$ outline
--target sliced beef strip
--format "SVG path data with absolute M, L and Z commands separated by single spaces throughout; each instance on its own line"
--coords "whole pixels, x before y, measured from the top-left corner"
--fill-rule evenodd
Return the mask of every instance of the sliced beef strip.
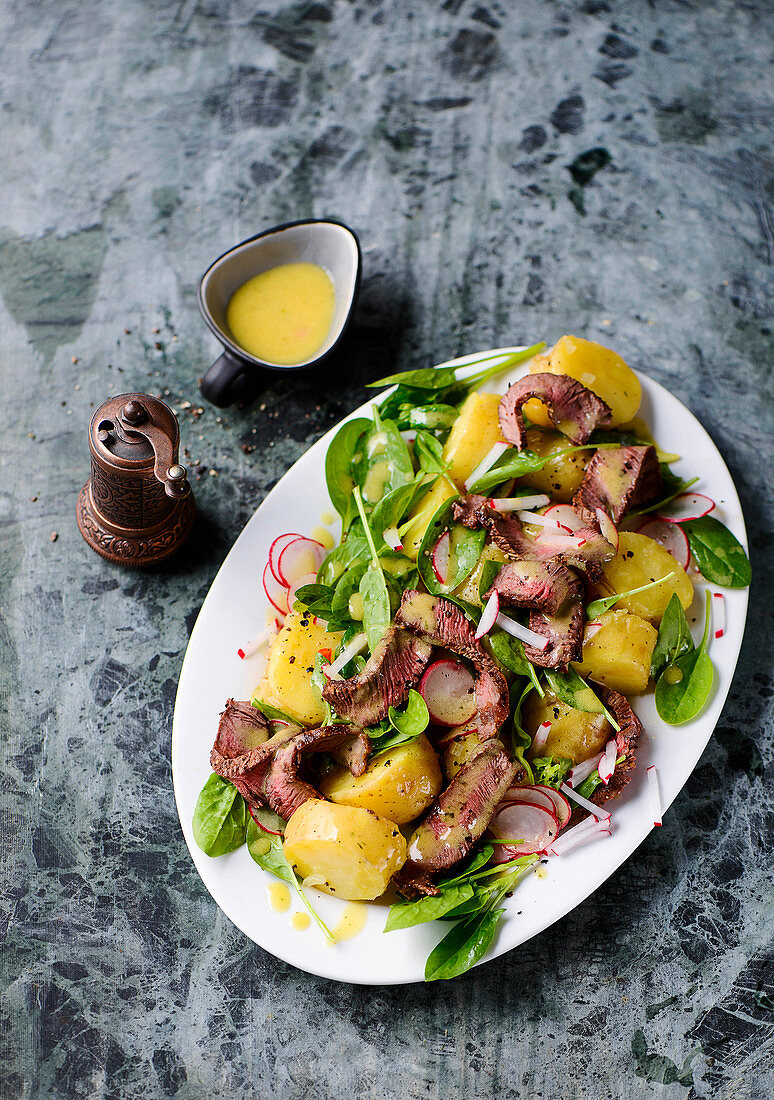
M 529 625 L 532 630 L 541 635 L 549 638 L 549 645 L 543 650 L 525 644 L 524 651 L 527 658 L 533 665 L 556 670 L 566 671 L 569 661 L 581 660 L 585 620 L 583 601 L 579 598 L 569 600 L 551 616 L 537 611 L 531 612 Z
M 475 670 L 479 739 L 484 741 L 495 736 L 509 715 L 509 696 L 507 682 L 499 667 L 483 649 L 475 637 L 473 626 L 460 609 L 448 599 L 410 590 L 405 592 L 394 621 L 431 644 L 447 649 L 470 662 Z
M 213 771 L 232 782 L 247 801 L 262 803 L 263 799 L 263 785 L 275 750 L 297 732 L 297 727 L 289 726 L 269 737 L 270 726 L 264 715 L 248 702 L 229 699 L 221 715 L 216 739 L 211 754 L 210 761 Z
M 311 753 L 326 752 L 349 760 L 349 765 L 353 775 L 362 775 L 365 769 L 371 739 L 361 730 L 353 730 L 350 726 L 334 725 L 312 730 L 304 730 L 294 736 L 279 748 L 273 756 L 264 784 L 264 797 L 273 811 L 287 821 L 306 800 L 323 798 L 316 788 L 309 783 L 303 774 L 304 757 Z
M 625 696 L 611 689 L 604 689 L 599 693 L 603 703 L 615 717 L 621 730 L 615 734 L 618 757 L 624 757 L 621 763 L 617 764 L 613 776 L 607 786 L 599 786 L 591 797 L 591 801 L 600 806 L 610 799 L 618 797 L 630 780 L 636 763 L 638 740 L 643 728 Z
M 499 405 L 499 421 L 503 437 L 520 450 L 525 449 L 526 435 L 521 411 L 524 403 L 532 398 L 537 398 L 546 405 L 551 419 L 558 429 L 574 443 L 581 444 L 586 442 L 595 428 L 609 426 L 611 415 L 610 407 L 590 390 L 569 376 L 542 373 L 526 376 L 510 386 Z
M 357 676 L 343 680 L 330 680 L 323 688 L 323 697 L 336 713 L 359 728 L 374 725 L 387 715 L 390 706 L 397 706 L 405 700 L 409 690 L 420 677 L 431 655 L 431 645 L 407 631 L 392 626 L 385 634 L 362 670 Z
M 501 800 L 516 778 L 520 766 L 511 760 L 500 740 L 492 739 L 476 757 L 462 768 L 455 778 L 441 794 L 413 833 L 408 843 L 408 860 L 395 880 L 399 890 L 411 897 L 419 893 L 436 893 L 437 889 L 432 882 L 431 875 L 447 870 L 466 857 L 485 832 Z
M 530 628 L 550 641 L 544 650 L 525 644 L 525 656 L 533 665 L 554 669 L 566 669 L 569 661 L 580 659 L 584 632 L 583 587 L 581 580 L 572 570 L 557 562 L 518 561 L 506 564 L 501 569 L 487 595 L 496 590 L 503 602 L 516 606 L 531 608 Z
M 573 505 L 583 520 L 593 526 L 597 524 L 596 509 L 601 508 L 616 525 L 628 511 L 659 499 L 663 492 L 663 482 L 655 448 L 651 446 L 629 445 L 616 448 L 597 450 L 586 468 L 583 480 L 573 499 Z

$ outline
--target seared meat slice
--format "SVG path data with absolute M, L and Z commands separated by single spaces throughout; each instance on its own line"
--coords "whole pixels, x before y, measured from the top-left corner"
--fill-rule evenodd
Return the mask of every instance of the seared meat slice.
M 311 753 L 326 752 L 335 755 L 343 755 L 348 761 L 352 775 L 359 776 L 365 771 L 370 740 L 364 732 L 344 725 L 333 725 L 299 732 L 279 748 L 275 753 L 264 784 L 264 795 L 271 809 L 286 821 L 307 799 L 321 799 L 321 794 L 304 777 L 302 773 L 305 756 Z
M 616 525 L 628 510 L 642 506 L 656 500 L 662 495 L 663 487 L 662 478 L 655 447 L 627 445 L 612 449 L 601 449 L 596 451 L 585 471 L 584 478 L 573 499 L 573 504 L 584 521 L 593 525 L 597 524 L 596 511 L 600 507 Z
M 489 592 L 497 590 L 501 600 L 516 606 L 533 608 L 529 625 L 532 630 L 550 639 L 549 645 L 543 651 L 525 644 L 525 655 L 534 665 L 555 669 L 565 669 L 570 660 L 580 660 L 584 628 L 583 587 L 578 576 L 565 566 L 559 563 L 521 561 L 507 564 L 499 572 Z
M 395 880 L 399 890 L 409 895 L 434 892 L 429 875 L 452 867 L 466 856 L 484 833 L 504 795 L 514 781 L 520 767 L 509 758 L 500 740 L 492 739 L 474 759 L 462 768 L 450 785 L 443 791 L 410 838 L 408 845 L 408 860 Z
M 447 649 L 468 660 L 474 667 L 476 674 L 476 700 L 478 711 L 479 740 L 484 741 L 496 735 L 509 713 L 508 685 L 499 667 L 483 649 L 475 637 L 473 626 L 460 609 L 448 599 L 411 590 L 405 591 L 395 622 L 432 644 Z
M 527 440 L 521 411 L 524 403 L 533 397 L 545 403 L 551 419 L 558 429 L 574 443 L 579 444 L 585 443 L 595 428 L 610 426 L 611 411 L 608 405 L 578 381 L 568 376 L 542 373 L 526 376 L 510 386 L 500 402 L 499 411 L 499 421 L 503 437 L 522 451 Z
M 616 766 L 613 776 L 607 786 L 599 786 L 591 797 L 591 801 L 600 806 L 610 799 L 618 796 L 629 782 L 636 763 L 637 742 L 643 728 L 626 698 L 621 694 L 611 689 L 603 689 L 600 693 L 601 701 L 612 712 L 621 728 L 615 735 L 618 757 L 624 756 L 623 761 Z
M 359 728 L 374 725 L 387 715 L 390 706 L 397 706 L 407 698 L 409 689 L 418 680 L 430 657 L 431 645 L 403 630 L 390 627 L 358 675 L 346 680 L 329 680 L 322 690 L 323 697 L 336 713 Z
M 472 495 L 462 498 L 453 505 L 453 515 L 456 520 L 469 528 L 486 527 L 489 531 L 493 542 L 510 558 L 527 561 L 560 562 L 583 569 L 594 579 L 599 573 L 599 564 L 615 556 L 614 547 L 595 529 L 588 527 L 581 528 L 572 537 L 573 541 L 567 546 L 568 535 L 550 533 L 545 529 L 539 539 L 533 539 L 525 533 L 518 517 L 513 513 L 501 513 L 490 506 L 484 497 Z
M 271 737 L 269 723 L 262 713 L 246 701 L 240 702 L 230 699 L 221 715 L 216 739 L 211 754 L 210 761 L 213 771 L 232 782 L 247 801 L 262 802 L 264 781 L 275 751 L 298 731 L 298 727 L 288 725 Z

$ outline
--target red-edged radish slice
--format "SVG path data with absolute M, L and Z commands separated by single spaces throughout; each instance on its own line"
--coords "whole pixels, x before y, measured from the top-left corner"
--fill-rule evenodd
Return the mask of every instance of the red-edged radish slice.
M 490 498 L 489 505 L 496 510 L 503 513 L 543 507 L 550 503 L 550 497 L 546 494 L 536 494 L 516 497 Z
M 255 824 L 265 833 L 275 836 L 282 836 L 282 833 L 271 827 L 262 819 L 267 812 L 263 808 L 251 806 L 248 802 L 248 810 Z
M 611 830 L 608 822 L 601 822 L 591 816 L 561 835 L 551 845 L 548 850 L 548 854 L 556 856 L 566 855 L 577 847 L 603 836 L 611 836 Z
M 564 828 L 570 819 L 572 812 L 572 808 L 568 800 L 559 790 L 543 785 L 535 785 L 533 789 L 538 792 L 544 793 L 553 800 L 560 829 Z
M 525 855 L 543 852 L 556 838 L 559 828 L 556 816 L 546 807 L 527 802 L 511 802 L 497 811 L 489 824 L 489 832 L 497 839 L 521 841 L 520 843 L 496 845 L 492 861 L 496 863 L 506 862 L 516 856 Z
M 604 753 L 598 753 L 593 756 L 573 766 L 568 775 L 569 784 L 573 788 L 577 787 L 597 769 Z
M 609 821 L 611 817 L 610 813 L 586 799 L 566 784 L 562 783 L 560 790 L 570 799 L 592 814 L 599 820 L 604 820 Z
M 316 583 L 317 572 L 311 572 L 298 578 L 295 583 L 291 585 L 288 591 L 287 600 L 289 608 L 293 607 L 297 591 L 303 586 Z
M 607 743 L 598 765 L 598 771 L 600 778 L 604 785 L 608 784 L 615 771 L 616 762 L 618 753 L 615 739 L 611 739 Z
M 617 552 L 619 541 L 618 531 L 610 516 L 601 508 L 596 508 L 596 514 L 597 522 L 602 535 L 613 547 Z
M 710 513 L 716 506 L 715 502 L 706 495 L 697 493 L 685 493 L 679 495 L 665 507 L 665 513 L 658 513 L 658 518 L 671 522 L 681 522 L 700 518 Z
M 678 524 L 661 519 L 651 519 L 646 521 L 638 527 L 637 532 L 656 541 L 668 551 L 683 568 L 687 569 L 690 559 L 690 549 L 686 534 Z
M 460 662 L 449 658 L 445 658 L 435 662 L 426 669 L 419 684 L 419 691 L 424 699 L 433 722 L 445 726 L 462 726 L 471 719 L 477 710 L 474 678 L 467 668 Z
M 517 638 L 542 652 L 548 646 L 550 639 L 535 632 L 501 613 L 498 613 L 496 620 L 496 625 L 512 636 Z
M 719 592 L 713 592 L 713 617 L 715 629 L 714 630 L 714 638 L 719 639 L 724 635 L 726 622 L 725 600 L 723 594 Z
M 360 633 L 354 637 L 347 647 L 339 653 L 335 661 L 326 665 L 322 664 L 322 670 L 325 676 L 329 679 L 340 679 L 340 672 L 349 662 L 352 658 L 361 652 L 367 646 L 367 637 L 365 633 Z
M 496 589 L 488 599 L 480 619 L 478 625 L 475 635 L 476 640 L 480 640 L 484 636 L 491 630 L 495 623 L 499 614 L 499 595 Z
M 566 529 L 568 533 L 573 533 L 584 527 L 584 522 L 572 506 L 568 504 L 555 504 L 545 510 L 545 515 L 553 519 L 562 527 Z
M 532 749 L 536 751 L 544 748 L 551 730 L 551 722 L 545 721 L 539 725 L 533 737 L 532 744 Z
M 509 444 L 499 441 L 492 446 L 490 450 L 466 480 L 464 484 L 467 491 L 481 477 L 490 470 L 497 460 L 508 448 Z
M 657 770 L 655 766 L 652 765 L 647 768 L 647 773 L 654 826 L 662 826 L 662 807 Z
M 398 552 L 402 550 L 402 542 L 397 527 L 392 527 L 384 529 L 382 536 L 385 542 L 393 551 Z
M 289 532 L 280 535 L 273 541 L 270 547 L 268 558 L 270 569 L 276 581 L 281 584 L 284 583 L 279 572 L 278 559 L 281 552 L 288 543 L 303 537 L 298 533 Z
M 560 553 L 580 549 L 587 541 L 585 537 L 579 537 L 575 535 L 568 535 L 560 533 L 554 533 L 553 530 L 545 529 L 536 537 L 536 541 L 540 542 L 542 546 L 547 546 L 555 552 Z
M 543 807 L 556 816 L 558 821 L 555 804 L 552 798 L 540 788 L 531 785 L 511 787 L 506 793 L 500 804 L 500 808 L 515 802 L 525 802 Z
M 445 584 L 448 577 L 450 553 L 450 533 L 446 529 L 436 543 L 431 553 L 431 564 L 437 580 L 440 584 Z
M 288 609 L 287 598 L 288 592 L 287 587 L 283 586 L 275 577 L 270 568 L 270 564 L 268 561 L 264 568 L 262 580 L 265 593 L 271 604 L 283 617 L 288 614 Z
M 445 747 L 455 741 L 463 739 L 478 733 L 478 726 L 473 724 L 473 720 L 459 727 L 450 727 L 441 738 L 434 739 L 434 744 L 436 748 L 440 748 Z
M 246 659 L 251 657 L 272 639 L 278 631 L 277 620 L 275 619 L 273 624 L 269 625 L 262 631 L 248 642 L 243 649 L 238 649 L 238 654 L 241 659 Z
M 318 541 L 299 536 L 285 545 L 280 552 L 277 561 L 277 571 L 281 582 L 289 588 L 295 584 L 301 576 L 312 573 L 316 574 L 326 555 L 326 550 Z

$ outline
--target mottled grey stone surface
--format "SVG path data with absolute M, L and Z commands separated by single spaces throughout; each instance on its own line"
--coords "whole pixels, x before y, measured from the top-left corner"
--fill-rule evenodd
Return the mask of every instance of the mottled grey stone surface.
M 771 51 L 774 9 L 766 0 L 612 0 L 220 2 L 216 0 L 5 0 L 0 5 L 0 354 L 1 480 L 3 991 L 0 1075 L 2 1097 L 446 1097 L 770 1097 L 774 1092 L 774 974 L 771 877 L 774 816 L 771 703 L 771 340 L 774 245 Z M 265 492 L 316 437 L 365 397 L 362 383 L 386 371 L 499 344 L 555 338 L 567 330 L 609 342 L 689 404 L 714 436 L 737 481 L 749 524 L 756 575 L 749 626 L 736 681 L 715 737 L 663 825 L 604 887 L 557 926 L 515 952 L 445 987 L 369 990 L 319 981 L 272 959 L 233 928 L 205 892 L 185 849 L 175 811 L 169 762 L 171 715 L 185 642 L 219 562 Z M 234 242 L 284 219 L 337 215 L 359 231 L 364 251 L 364 287 L 350 340 L 324 374 L 277 379 L 244 410 L 197 412 L 197 378 L 217 350 L 195 310 L 196 280 L 212 258 Z M 202 517 L 179 563 L 141 576 L 109 567 L 87 549 L 74 526 L 74 498 L 88 471 L 86 428 L 92 409 L 110 394 L 135 388 L 164 393 L 179 411 Z

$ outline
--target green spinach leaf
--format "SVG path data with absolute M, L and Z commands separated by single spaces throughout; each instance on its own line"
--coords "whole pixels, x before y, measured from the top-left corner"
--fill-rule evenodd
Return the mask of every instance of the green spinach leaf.
M 355 482 L 352 471 L 354 457 L 362 437 L 373 429 L 372 421 L 363 418 L 357 418 L 344 423 L 332 441 L 326 454 L 325 467 L 326 482 L 331 502 L 338 513 L 346 520 L 352 492 Z
M 369 649 L 372 654 L 389 627 L 391 619 L 391 608 L 388 588 L 365 511 L 359 488 L 356 486 L 353 491 L 355 502 L 361 518 L 371 554 L 372 564 L 363 575 L 359 585 L 359 591 L 363 601 L 363 625 L 368 641 Z
M 251 817 L 247 827 L 247 837 L 248 851 L 255 862 L 265 870 L 291 885 L 324 935 L 332 944 L 334 937 L 311 903 L 298 881 L 297 876 L 285 857 L 283 846 L 283 839 L 285 824 L 277 815 L 273 815 L 276 819 L 276 830 L 280 835 L 264 832 Z
M 694 644 L 685 614 L 677 595 L 672 593 L 659 626 L 658 637 L 651 658 L 651 675 L 655 681 L 665 667 L 673 662 L 683 653 L 694 648 Z
M 487 597 L 487 593 L 492 586 L 503 565 L 501 561 L 487 560 L 483 562 L 479 577 L 478 588 L 478 594 L 483 606 Z
M 620 599 L 646 591 L 661 584 L 665 581 L 673 576 L 675 572 L 671 572 L 665 576 L 634 589 L 595 600 L 588 604 L 586 608 L 586 615 L 587 619 L 591 620 L 595 619 L 612 608 Z
M 445 404 L 436 403 L 414 408 L 409 404 L 405 409 L 405 421 L 408 428 L 419 429 L 447 434 L 459 414 L 459 410 L 454 406 Z
M 443 917 L 451 910 L 472 898 L 474 890 L 472 885 L 465 883 L 443 889 L 438 895 L 423 897 L 413 901 L 402 901 L 391 906 L 384 931 L 388 932 L 414 926 Z
M 374 423 L 371 430 L 361 441 L 353 466 L 353 474 L 364 498 L 372 507 L 385 496 L 401 486 L 413 483 L 415 474 L 408 447 L 393 420 L 381 419 L 378 408 L 374 407 Z
M 486 530 L 472 531 L 452 521 L 452 506 L 459 497 L 455 496 L 443 502 L 431 520 L 425 532 L 418 551 L 417 564 L 420 576 L 428 591 L 435 595 L 447 595 L 465 581 L 479 561 L 486 539 Z M 438 541 L 447 529 L 450 537 L 448 574 L 445 583 L 439 580 L 432 565 L 432 553 Z
M 261 712 L 270 721 L 277 720 L 289 723 L 295 726 L 299 725 L 297 720 L 292 718 L 285 712 L 255 697 L 251 701 L 251 705 Z
M 602 713 L 617 732 L 621 729 L 615 718 L 599 699 L 591 687 L 572 668 L 566 672 L 544 670 L 546 680 L 553 693 L 565 704 L 575 709 L 590 713 Z
M 424 732 L 429 724 L 429 712 L 424 699 L 421 694 L 413 689 L 409 689 L 408 698 L 404 708 L 400 712 L 390 705 L 388 715 L 391 726 L 399 733 L 416 738 Z
M 657 713 L 667 724 L 680 725 L 694 718 L 703 708 L 709 696 L 714 678 L 714 669 L 706 651 L 709 637 L 710 619 L 710 593 L 707 592 L 704 633 L 699 647 L 684 653 L 665 669 L 656 683 L 655 698 Z
M 234 785 L 213 772 L 207 780 L 197 800 L 192 823 L 194 837 L 199 847 L 209 856 L 219 856 L 235 850 L 244 845 L 247 822 L 247 811 L 245 801 Z
M 712 583 L 731 588 L 740 588 L 748 586 L 751 580 L 751 565 L 743 547 L 729 529 L 718 520 L 709 515 L 698 519 L 682 522 L 680 525 L 687 534 L 691 551 L 703 576 Z

